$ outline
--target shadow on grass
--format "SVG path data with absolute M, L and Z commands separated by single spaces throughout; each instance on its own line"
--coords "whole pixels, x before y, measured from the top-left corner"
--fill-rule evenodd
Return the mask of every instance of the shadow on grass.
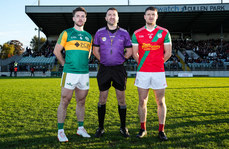
M 226 131 L 221 132 L 217 132 L 203 133 L 191 134 L 183 136 L 175 137 L 170 137 L 170 140 L 175 148 L 177 146 L 183 147 L 187 147 L 192 146 L 198 144 L 202 144 L 208 142 L 214 142 L 216 143 L 218 148 L 226 148 L 229 147 L 229 146 L 226 147 L 226 145 L 222 143 L 222 140 L 227 139 L 228 141 L 229 135 L 229 129 L 224 130 Z M 211 147 L 212 149 L 211 145 L 207 147 L 205 148 L 207 148 Z M 207 136 L 209 137 L 206 137 Z M 193 141 L 190 141 L 191 140 Z
M 174 129 L 180 127 L 188 127 L 186 126 L 191 127 L 189 126 L 195 127 L 199 125 L 204 125 L 213 124 L 228 123 L 229 123 L 229 119 L 227 117 L 226 119 L 222 119 L 208 120 L 202 120 L 196 121 L 190 120 L 187 122 L 183 122 L 179 123 L 171 124 L 166 125 L 166 128 L 170 129 Z
M 41 134 L 46 132 L 40 132 L 36 131 L 32 132 L 28 132 L 28 135 L 31 135 L 31 137 L 23 139 L 20 139 L 20 135 L 26 135 L 23 133 L 5 134 L 5 136 L 13 136 L 18 138 L 9 142 L 6 138 L 4 142 L 0 142 L 1 148 L 186 148 L 195 147 L 195 145 L 210 142 L 215 142 L 218 147 L 226 147 L 221 141 L 225 139 L 229 138 L 228 129 L 223 132 L 200 133 L 196 134 L 189 134 L 184 136 L 174 137 L 170 134 L 169 141 L 163 142 L 159 141 L 156 134 L 149 133 L 145 138 L 139 139 L 135 137 L 137 133 L 138 129 L 130 129 L 131 134 L 131 138 L 125 138 L 121 135 L 119 131 L 115 130 L 109 130 L 105 133 L 103 137 L 99 138 L 95 138 L 92 133 L 92 138 L 83 138 L 73 133 L 67 135 L 70 141 L 66 143 L 59 143 L 56 136 L 51 135 L 42 137 Z M 57 131 L 55 130 L 48 130 L 51 132 Z M 205 137 L 209 135 L 211 137 Z M 36 136 L 39 135 L 39 137 Z M 72 130 L 67 130 L 70 131 Z M 137 132 L 135 133 L 132 132 Z
M 9 148 L 61 148 L 59 147 L 68 148 L 75 148 L 87 146 L 87 144 L 93 144 L 96 142 L 98 142 L 94 139 L 86 138 L 76 135 L 75 129 L 73 130 L 65 129 L 66 134 L 69 140 L 69 142 L 65 143 L 60 143 L 57 138 L 57 132 L 55 128 L 54 130 L 34 131 L 27 132 L 23 133 L 7 133 L 3 135 L 1 135 L 0 148 L 6 149 Z M 68 133 L 71 132 L 71 134 Z
M 136 134 L 138 133 L 139 129 L 132 124 L 134 123 L 138 123 L 138 120 L 135 121 L 131 123 L 132 127 L 128 128 L 131 136 L 130 138 L 125 138 L 119 133 L 120 122 L 116 121 L 105 124 L 105 133 L 103 137 L 99 138 L 95 138 L 94 135 L 97 127 L 97 123 L 92 125 L 87 129 L 91 129 L 95 130 L 89 134 L 93 137 L 89 138 L 83 138 L 80 136 L 76 135 L 75 128 L 65 129 L 66 134 L 69 139 L 69 142 L 61 144 L 58 141 L 56 135 L 56 129 L 46 129 L 44 128 L 40 131 L 27 131 L 23 132 L 7 133 L 1 134 L 0 143 L 0 148 L 38 148 L 194 148 L 199 145 L 202 145 L 206 143 L 211 142 L 215 143 L 219 148 L 227 146 L 221 141 L 229 138 L 229 129 L 224 130 L 226 131 L 205 133 L 200 132 L 195 134 L 188 132 L 190 133 L 181 132 L 180 136 L 172 134 L 167 134 L 170 140 L 166 142 L 161 142 L 157 137 L 157 132 L 158 126 L 154 126 L 148 127 L 148 135 L 141 139 L 136 138 Z M 173 124 L 167 124 L 165 129 L 176 129 L 180 127 L 191 127 L 196 128 L 200 125 L 215 125 L 225 123 L 229 123 L 229 118 L 223 119 L 205 120 L 201 120 L 197 121 L 189 120 Z M 202 114 L 198 116 L 225 115 L 229 113 L 217 113 L 215 114 Z M 195 115 L 192 117 L 197 117 Z M 187 116 L 188 118 L 192 116 Z M 127 127 L 129 126 L 127 123 Z
M 167 120 L 181 118 L 188 118 L 195 117 L 208 116 L 221 115 L 228 115 L 229 117 L 229 112 L 224 112 L 222 113 L 211 113 L 213 114 L 204 113 L 196 115 L 190 115 L 182 116 L 172 117 L 170 116 L 166 118 Z

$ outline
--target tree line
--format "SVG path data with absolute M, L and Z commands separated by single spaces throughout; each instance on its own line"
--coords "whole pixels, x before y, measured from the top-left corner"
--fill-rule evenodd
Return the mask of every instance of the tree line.
M 20 41 L 16 40 L 11 40 L 7 42 L 2 45 L 0 45 L 0 50 L 1 48 L 0 54 L 0 58 L 2 59 L 6 59 L 11 57 L 15 55 L 21 55 L 24 51 L 25 53 L 25 48 L 24 50 L 23 45 Z M 30 43 L 31 51 L 34 52 L 39 52 L 38 47 L 38 37 L 36 36 L 34 36 L 31 41 Z M 46 42 L 46 39 L 42 37 L 41 37 L 39 41 L 39 45 L 41 45 Z

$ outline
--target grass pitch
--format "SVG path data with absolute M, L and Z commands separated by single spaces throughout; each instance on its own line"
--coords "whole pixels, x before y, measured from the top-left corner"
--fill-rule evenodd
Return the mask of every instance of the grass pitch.
M 0 148 L 81 148 L 229 148 L 229 78 L 167 78 L 168 87 L 166 92 L 167 117 L 166 122 L 165 131 L 169 139 L 167 142 L 160 142 L 157 137 L 158 131 L 157 109 L 156 104 L 152 90 L 151 89 L 148 104 L 147 127 L 148 135 L 140 140 L 135 137 L 139 130 L 140 126 L 137 109 L 138 105 L 138 96 L 137 89 L 134 85 L 134 78 L 128 78 L 126 94 L 127 110 L 127 124 L 131 137 L 126 139 L 121 136 L 119 132 L 120 122 L 118 112 L 118 107 L 114 88 L 111 88 L 109 93 L 105 121 L 105 135 L 101 138 L 95 138 L 94 134 L 98 126 L 97 107 L 99 92 L 95 78 L 90 78 L 90 89 L 86 101 L 85 128 L 92 137 L 88 139 L 76 135 L 77 123 L 75 112 L 76 103 L 74 96 L 68 108 L 65 124 L 65 132 L 69 139 L 69 143 L 60 144 L 57 139 L 57 110 L 60 100 L 60 78 L 18 78 L 14 79 L 8 78 L 0 78 Z

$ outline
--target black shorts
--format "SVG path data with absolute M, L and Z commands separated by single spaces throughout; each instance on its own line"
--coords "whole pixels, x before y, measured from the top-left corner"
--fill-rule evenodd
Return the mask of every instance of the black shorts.
M 127 74 L 124 66 L 123 65 L 111 66 L 105 66 L 102 64 L 100 64 L 100 67 L 97 75 L 97 79 L 99 88 L 100 91 L 104 91 L 108 90 L 111 86 L 111 82 L 112 82 L 112 86 L 116 89 L 121 90 L 119 91 L 124 91 L 126 88 Z

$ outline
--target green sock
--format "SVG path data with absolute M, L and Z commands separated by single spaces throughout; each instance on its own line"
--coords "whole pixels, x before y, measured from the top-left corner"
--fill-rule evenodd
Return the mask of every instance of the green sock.
M 58 130 L 61 129 L 63 129 L 64 125 L 64 123 L 58 123 Z
M 84 122 L 82 121 L 78 121 L 78 127 L 82 127 L 84 124 Z

